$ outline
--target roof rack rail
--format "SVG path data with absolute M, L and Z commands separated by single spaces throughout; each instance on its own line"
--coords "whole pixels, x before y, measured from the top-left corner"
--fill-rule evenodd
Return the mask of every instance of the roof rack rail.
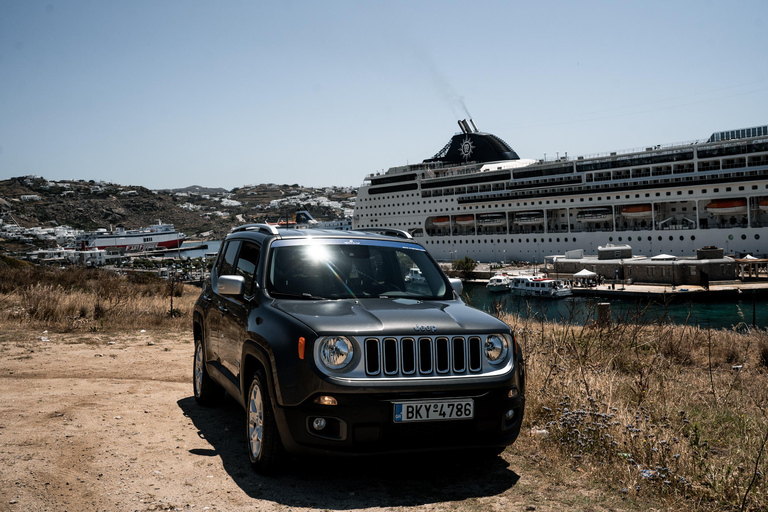
M 266 224 L 258 223 L 256 224 L 247 224 L 239 226 L 233 228 L 231 232 L 234 233 L 244 231 L 257 231 L 268 234 L 274 235 L 278 235 L 279 233 L 276 227 L 272 225 Z
M 356 231 L 366 232 L 370 232 L 383 234 L 389 236 L 408 239 L 413 239 L 412 235 L 409 232 L 402 230 L 390 228 L 364 228 L 362 229 L 357 229 Z

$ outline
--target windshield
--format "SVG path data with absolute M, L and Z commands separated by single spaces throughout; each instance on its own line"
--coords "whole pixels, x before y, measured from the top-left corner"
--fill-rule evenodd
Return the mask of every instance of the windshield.
M 272 257 L 268 263 L 267 288 L 270 295 L 283 298 L 316 299 L 335 299 L 385 297 L 406 297 L 424 299 L 451 299 L 451 292 L 440 270 L 424 249 L 417 245 L 369 240 L 280 240 L 273 243 Z

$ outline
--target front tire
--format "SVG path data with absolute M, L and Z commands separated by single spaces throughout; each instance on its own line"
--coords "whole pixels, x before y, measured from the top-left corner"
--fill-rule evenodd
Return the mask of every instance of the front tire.
M 246 420 L 246 437 L 249 456 L 251 464 L 254 470 L 263 474 L 273 473 L 279 464 L 282 447 L 269 395 L 266 377 L 263 371 L 257 371 L 253 377 L 247 397 Z
M 205 352 L 202 340 L 196 339 L 193 366 L 193 391 L 195 400 L 199 405 L 210 406 L 215 404 L 223 393 L 223 389 L 217 383 L 213 381 L 208 373 L 205 363 Z

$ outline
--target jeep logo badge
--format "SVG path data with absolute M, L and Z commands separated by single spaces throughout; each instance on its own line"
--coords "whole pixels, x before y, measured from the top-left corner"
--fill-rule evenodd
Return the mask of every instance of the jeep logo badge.
M 437 331 L 436 326 L 421 326 L 417 324 L 414 328 L 414 331 L 421 331 L 425 332 L 429 331 L 433 332 Z

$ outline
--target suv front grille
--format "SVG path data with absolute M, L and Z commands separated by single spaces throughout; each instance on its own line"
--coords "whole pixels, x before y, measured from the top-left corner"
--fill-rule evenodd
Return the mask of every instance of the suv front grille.
M 394 377 L 463 375 L 481 373 L 482 369 L 482 353 L 483 341 L 480 336 L 461 337 L 439 336 L 431 337 L 423 336 L 421 337 L 399 337 L 365 338 L 363 343 L 364 349 L 365 374 L 370 377 Z

